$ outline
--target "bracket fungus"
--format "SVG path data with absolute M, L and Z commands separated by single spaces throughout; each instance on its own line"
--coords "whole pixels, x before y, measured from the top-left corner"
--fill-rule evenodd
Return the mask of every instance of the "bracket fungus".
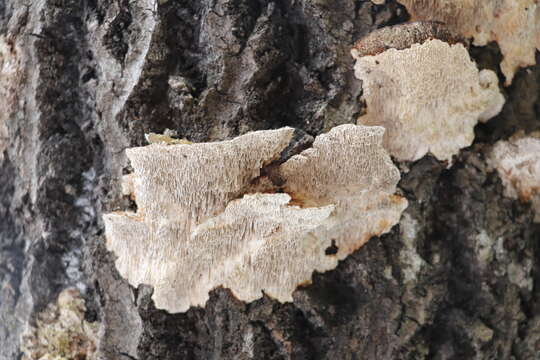
M 497 170 L 500 177 L 505 188 L 505 196 L 515 199 L 519 199 L 524 202 L 531 201 L 533 209 L 535 210 L 535 222 L 540 223 L 540 136 L 516 136 L 507 141 L 500 141 L 496 143 L 491 152 L 488 159 L 490 166 Z
M 391 155 L 402 161 L 416 161 L 430 151 L 437 159 L 451 162 L 452 157 L 462 148 L 472 144 L 474 137 L 474 127 L 478 121 L 486 121 L 500 112 L 504 103 L 504 98 L 500 91 L 496 74 L 490 70 L 479 70 L 461 43 L 452 44 L 433 38 L 431 34 L 447 34 L 437 26 L 429 22 L 428 24 L 411 24 L 391 30 L 382 30 L 359 41 L 351 51 L 356 60 L 355 76 L 363 82 L 364 97 L 368 112 L 357 120 L 359 124 L 384 126 L 385 130 L 384 145 Z M 402 42 L 397 43 L 398 49 L 392 48 L 382 51 L 386 36 L 397 34 L 401 31 L 407 33 Z M 423 27 L 431 31 L 427 34 L 417 33 Z
M 325 272 L 336 267 L 337 263 L 365 243 L 369 238 L 389 231 L 398 221 L 407 204 L 406 200 L 394 194 L 399 177 L 399 172 L 382 146 L 383 128 L 348 124 L 337 127 L 315 139 L 311 147 L 300 152 L 298 145 L 306 146 L 298 132 L 291 128 L 253 132 L 223 142 L 168 145 L 162 142 L 126 150 L 135 172 L 125 178 L 124 192 L 132 191 L 138 206 L 137 212 L 118 212 L 105 215 L 107 247 L 117 255 L 116 265 L 120 273 L 134 286 L 144 283 L 154 286 L 153 298 L 157 306 L 170 312 L 183 312 L 191 307 L 205 304 L 212 289 L 221 286 L 229 288 L 238 299 L 248 302 L 260 298 L 264 293 L 282 302 L 292 301 L 292 294 L 296 287 L 310 282 L 313 271 Z M 333 244 L 338 248 L 336 255 L 325 253 Z
M 473 38 L 473 44 L 477 46 L 484 46 L 493 41 L 497 42 L 504 57 L 501 64 L 501 69 L 506 78 L 505 85 L 510 85 L 514 75 L 518 68 L 535 64 L 535 53 L 536 49 L 540 50 L 540 5 L 537 0 L 397 0 L 406 7 L 413 20 L 424 21 L 439 21 L 448 25 L 450 29 L 467 38 Z

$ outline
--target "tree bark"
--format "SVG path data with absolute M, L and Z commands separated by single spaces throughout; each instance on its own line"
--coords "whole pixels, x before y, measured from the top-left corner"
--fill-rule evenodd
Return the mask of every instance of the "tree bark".
M 339 124 L 354 123 L 361 112 L 361 81 L 354 79 L 350 47 L 359 38 L 380 27 L 408 21 L 407 11 L 393 0 L 381 6 L 363 0 L 45 0 L 35 1 L 7 0 L 0 4 L 0 57 L 11 61 L 0 78 L 0 106 L 0 237 L 0 359 L 21 359 L 28 330 L 41 326 L 36 320 L 65 288 L 76 288 L 85 302 L 84 320 L 98 326 L 94 351 L 78 358 L 108 359 L 540 359 L 540 230 L 529 204 L 506 198 L 498 175 L 486 164 L 485 155 L 495 142 L 519 131 L 540 130 L 540 67 L 521 68 L 511 86 L 502 89 L 507 101 L 501 114 L 485 124 L 477 125 L 474 145 L 461 151 L 451 169 L 429 156 L 408 165 L 398 187 L 410 203 L 399 224 L 389 234 L 371 240 L 332 271 L 314 275 L 312 284 L 296 290 L 293 303 L 280 303 L 267 297 L 249 304 L 236 300 L 227 289 L 214 289 L 206 306 L 173 315 L 154 307 L 151 287 L 132 288 L 116 271 L 113 254 L 106 250 L 102 214 L 131 206 L 120 190 L 119 179 L 130 167 L 124 151 L 128 147 L 145 145 L 144 134 L 172 129 L 193 142 L 223 140 L 255 130 L 293 126 L 315 136 Z M 494 45 L 469 49 L 480 68 L 492 68 L 504 80 L 499 68 L 500 50 Z

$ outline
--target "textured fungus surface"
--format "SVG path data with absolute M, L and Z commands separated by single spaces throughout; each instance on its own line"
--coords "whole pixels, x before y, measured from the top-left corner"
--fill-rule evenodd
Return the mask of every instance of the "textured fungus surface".
M 219 286 L 229 288 L 241 300 L 252 301 L 261 297 L 263 292 L 280 301 L 292 301 L 292 293 L 298 285 L 310 282 L 313 271 L 323 272 L 336 267 L 338 259 L 342 259 L 364 244 L 370 237 L 387 232 L 399 219 L 407 204 L 406 200 L 394 195 L 400 174 L 382 147 L 383 128 L 352 125 L 342 125 L 316 138 L 312 147 L 287 159 L 281 158 L 297 139 L 292 128 L 254 132 L 229 141 L 186 145 L 166 145 L 162 143 L 127 150 L 135 173 L 124 177 L 123 193 L 134 191 L 138 207 L 137 213 L 114 213 L 105 216 L 108 248 L 116 253 L 118 271 L 135 286 L 142 284 L 153 284 L 155 305 L 171 312 L 182 312 L 194 305 L 205 305 L 209 291 Z M 338 247 L 335 254 L 327 254 L 327 248 Z M 261 189 L 270 193 L 258 193 Z
M 536 214 L 535 221 L 540 223 L 540 136 L 517 136 L 507 141 L 500 141 L 496 143 L 490 155 L 490 165 L 496 169 L 505 187 L 505 195 L 514 199 L 519 199 L 525 202 L 531 202 Z
M 506 85 L 510 84 L 518 68 L 535 64 L 535 53 L 536 49 L 540 50 L 540 6 L 537 0 L 398 0 L 401 4 L 405 5 L 413 20 L 434 21 L 439 21 L 448 25 L 451 29 L 468 38 L 472 38 L 475 46 L 484 46 L 493 41 L 498 43 L 504 58 L 501 64 L 501 69 L 506 78 Z
M 478 121 L 486 121 L 500 112 L 504 102 L 504 98 L 499 89 L 496 74 L 490 70 L 479 71 L 462 44 L 451 45 L 438 39 L 428 40 L 421 44 L 414 44 L 404 50 L 390 49 L 373 56 L 363 56 L 353 47 L 352 54 L 356 57 L 355 76 L 363 81 L 364 97 L 368 112 L 357 121 L 365 125 L 380 125 L 386 129 L 384 144 L 386 149 L 399 160 L 418 160 L 430 151 L 437 159 L 450 161 L 461 148 L 471 145 L 474 138 L 474 127 Z
M 392 195 L 400 178 L 399 171 L 392 163 L 386 152 L 381 145 L 385 129 L 377 126 L 371 127 L 348 125 L 342 125 L 316 138 L 312 147 L 293 157 L 280 167 L 280 176 L 285 181 L 284 189 L 306 206 L 322 206 L 334 203 L 336 208 L 330 232 L 337 246 L 337 257 L 341 260 L 364 244 L 369 238 L 386 232 L 399 221 L 401 213 L 406 206 L 406 199 Z

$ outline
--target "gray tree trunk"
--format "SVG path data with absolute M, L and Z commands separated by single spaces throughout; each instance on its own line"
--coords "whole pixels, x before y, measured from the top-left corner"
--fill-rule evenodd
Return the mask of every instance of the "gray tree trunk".
M 355 40 L 377 28 L 407 21 L 407 12 L 392 0 L 382 7 L 363 0 L 158 0 L 44 0 L 36 1 L 0 0 L 0 48 L 13 59 L 11 76 L 0 79 L 7 91 L 1 93 L 0 135 L 5 147 L 0 164 L 0 359 L 21 359 L 27 332 L 44 325 L 37 320 L 63 289 L 74 287 L 83 295 L 85 321 L 96 325 L 95 350 L 61 358 L 104 359 L 540 359 L 540 227 L 534 224 L 530 206 L 504 197 L 500 177 L 488 169 L 483 155 L 497 140 L 507 138 L 518 130 L 540 130 L 540 68 L 520 69 L 511 87 L 503 88 L 507 101 L 501 114 L 486 124 L 477 126 L 475 144 L 461 152 L 451 169 L 428 156 L 410 165 L 399 186 L 410 202 L 401 222 L 390 234 L 374 239 L 327 274 L 314 274 L 313 284 L 296 290 L 293 303 L 282 304 L 266 297 L 249 305 L 236 300 L 226 289 L 215 289 L 204 308 L 191 308 L 187 313 L 171 314 L 154 308 L 151 287 L 132 288 L 115 270 L 113 253 L 106 251 L 101 214 L 130 206 L 119 190 L 119 178 L 129 165 L 123 149 L 145 144 L 144 133 L 176 129 L 181 136 L 196 142 L 227 139 L 252 130 L 294 126 L 314 136 L 342 123 L 354 123 L 361 111 L 361 83 L 352 76 L 353 60 L 348 51 Z M 470 50 L 480 67 L 498 70 L 501 54 L 495 45 Z

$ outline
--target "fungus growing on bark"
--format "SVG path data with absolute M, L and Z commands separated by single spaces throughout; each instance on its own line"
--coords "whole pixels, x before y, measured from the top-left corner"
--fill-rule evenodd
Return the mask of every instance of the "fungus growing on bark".
M 338 248 L 337 257 L 341 260 L 367 242 L 370 237 L 389 231 L 392 226 L 398 222 L 402 212 L 406 206 L 406 200 L 398 196 L 392 195 L 400 178 L 400 174 L 381 145 L 385 130 L 378 126 L 369 127 L 350 125 L 343 125 L 332 129 L 329 133 L 318 136 L 315 140 L 312 147 L 293 157 L 280 166 L 279 175 L 285 182 L 283 188 L 288 193 L 293 194 L 295 200 L 305 206 L 315 207 L 331 204 L 335 206 L 330 233 Z
M 498 173 L 504 186 L 506 196 L 526 202 L 531 201 L 535 212 L 535 222 L 540 222 L 540 135 L 534 134 L 530 136 L 516 136 L 507 141 L 500 141 L 495 144 L 489 156 L 489 163 Z
M 496 74 L 490 70 L 479 71 L 463 45 L 459 43 L 451 44 L 427 36 L 413 35 L 410 39 L 427 39 L 422 43 L 415 43 L 405 49 L 405 43 L 401 44 L 402 50 L 392 48 L 374 55 L 361 56 L 379 46 L 372 46 L 373 40 L 367 42 L 359 41 L 351 51 L 356 60 L 355 71 L 356 77 L 363 81 L 363 95 L 367 108 L 367 113 L 358 119 L 358 123 L 366 125 L 380 125 L 386 129 L 384 140 L 385 148 L 399 160 L 415 161 L 430 151 L 437 159 L 451 161 L 452 157 L 462 148 L 470 145 L 474 138 L 474 127 L 478 121 L 486 121 L 500 112 L 505 100 L 498 87 L 498 80 Z M 410 25 L 404 29 L 409 32 Z
M 144 283 L 154 286 L 153 298 L 157 307 L 173 312 L 182 312 L 193 306 L 206 304 L 210 290 L 220 286 L 228 288 L 242 301 L 252 301 L 261 297 L 263 292 L 280 301 L 292 301 L 292 294 L 296 287 L 310 282 L 313 271 L 323 272 L 335 268 L 338 262 L 366 242 L 370 237 L 387 232 L 395 225 L 407 204 L 406 200 L 393 194 L 400 174 L 382 147 L 383 128 L 352 125 L 342 125 L 316 138 L 313 147 L 298 153 L 298 144 L 305 148 L 305 139 L 290 128 L 253 132 L 228 141 L 185 145 L 158 143 L 126 150 L 135 172 L 126 179 L 124 190 L 134 189 L 138 209 L 136 213 L 121 212 L 105 215 L 107 245 L 118 257 L 116 265 L 120 273 L 134 286 Z M 337 246 L 337 252 L 326 253 L 330 246 Z
M 484 46 L 493 41 L 497 42 L 504 57 L 501 64 L 501 69 L 506 78 L 506 85 L 511 84 L 514 75 L 518 68 L 535 64 L 535 53 L 536 49 L 540 50 L 540 5 L 537 0 L 397 0 L 406 7 L 413 20 L 434 21 L 439 21 L 448 25 L 450 29 L 467 38 L 473 38 L 473 44 L 477 46 Z

